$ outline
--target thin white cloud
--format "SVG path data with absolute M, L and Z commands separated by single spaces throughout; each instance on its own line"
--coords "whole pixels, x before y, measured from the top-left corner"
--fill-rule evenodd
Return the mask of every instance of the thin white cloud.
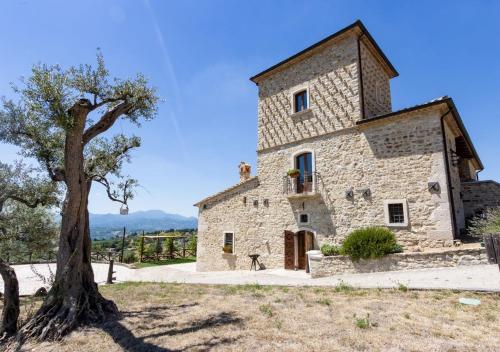
M 144 0 L 145 6 L 151 18 L 151 22 L 163 57 L 163 64 L 166 78 L 169 79 L 173 87 L 173 99 L 168 99 L 168 104 L 175 104 L 169 109 L 169 116 L 172 124 L 182 152 L 185 159 L 189 157 L 185 145 L 185 141 L 181 130 L 179 126 L 176 111 L 182 111 L 182 101 L 178 82 L 166 44 L 157 19 L 150 3 L 149 0 Z

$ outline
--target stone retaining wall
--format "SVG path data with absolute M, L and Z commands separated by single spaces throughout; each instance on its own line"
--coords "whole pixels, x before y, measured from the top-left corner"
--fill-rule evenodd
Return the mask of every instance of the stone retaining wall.
M 500 207 L 500 184 L 491 180 L 484 180 L 486 181 L 464 182 L 461 185 L 461 191 L 462 191 L 465 216 L 468 217 L 475 215 L 476 212 L 484 210 L 488 208 Z
M 349 273 L 362 273 L 392 271 L 444 267 L 454 267 L 464 265 L 488 264 L 487 254 L 483 248 L 475 249 L 451 249 L 446 251 L 434 252 L 426 252 L 404 253 L 393 254 L 377 259 L 354 262 L 347 256 L 323 256 L 322 254 L 310 256 L 310 270 L 312 278 L 324 277 Z

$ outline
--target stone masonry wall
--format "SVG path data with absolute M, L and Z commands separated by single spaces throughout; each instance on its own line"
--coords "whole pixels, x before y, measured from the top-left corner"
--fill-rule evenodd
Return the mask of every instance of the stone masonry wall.
M 411 118 L 397 118 L 392 122 L 374 123 L 359 129 L 346 130 L 300 143 L 260 152 L 258 156 L 258 172 L 261 183 L 260 191 L 275 204 L 279 201 L 280 206 L 270 206 L 271 218 L 282 220 L 268 229 L 274 231 L 297 230 L 297 215 L 302 211 L 310 214 L 311 229 L 316 232 L 317 243 L 332 242 L 339 243 L 353 229 L 366 226 L 384 225 L 384 199 L 406 199 L 409 210 L 409 226 L 405 228 L 393 228 L 402 245 L 410 246 L 451 239 L 451 226 L 443 158 L 439 114 L 438 110 L 422 110 L 411 113 Z M 313 151 L 316 170 L 320 175 L 319 187 L 321 196 L 310 200 L 288 200 L 282 193 L 283 178 L 287 170 L 293 166 L 293 156 L 302 151 Z M 427 182 L 440 182 L 441 192 L 437 194 L 428 191 Z M 371 191 L 371 197 L 365 199 L 359 191 L 368 187 Z M 345 191 L 354 189 L 354 200 L 345 198 Z
M 355 263 L 348 256 L 325 256 L 319 255 L 310 257 L 310 267 L 311 277 L 317 278 L 349 273 L 363 273 L 389 271 L 408 270 L 427 268 L 452 267 L 468 265 L 488 264 L 488 258 L 484 249 L 451 249 L 446 251 L 436 252 L 404 253 L 392 254 L 378 259 L 366 260 L 361 260 Z
M 355 122 L 360 116 L 360 96 L 358 70 L 357 39 L 354 35 L 349 35 L 328 46 L 322 51 L 308 58 L 272 75 L 259 84 L 258 127 L 258 150 L 273 147 L 354 126 Z M 309 89 L 309 109 L 298 114 L 292 114 L 293 93 L 306 88 Z
M 371 53 L 362 41 L 360 42 L 362 70 L 363 84 L 363 98 L 365 109 L 365 118 L 392 112 L 391 104 L 390 83 L 390 78 L 379 62 Z
M 384 226 L 384 199 L 406 199 L 409 212 L 409 226 L 402 228 L 393 228 L 399 242 L 405 246 L 441 246 L 452 242 L 450 212 L 448 201 L 439 116 L 442 112 L 435 108 L 428 108 L 387 120 L 349 129 L 266 150 L 258 153 L 258 183 L 245 184 L 219 199 L 207 201 L 207 210 L 200 206 L 198 254 L 198 270 L 248 269 L 251 265 L 247 254 L 256 253 L 261 254 L 260 261 L 269 268 L 282 268 L 284 264 L 284 231 L 309 230 L 315 234 L 315 248 L 319 248 L 323 243 L 340 243 L 349 232 L 359 227 L 379 225 Z M 320 174 L 318 189 L 319 194 L 316 198 L 288 199 L 282 190 L 286 171 L 293 166 L 294 155 L 303 151 L 311 151 L 314 155 L 315 170 Z M 235 255 L 222 255 L 222 237 L 224 231 L 235 231 Z M 427 182 L 440 182 L 441 192 L 436 194 L 428 191 Z M 297 218 L 301 212 L 309 214 L 310 224 L 300 225 Z M 364 198 L 360 191 L 367 188 L 371 189 L 371 197 Z M 345 192 L 350 189 L 354 189 L 354 199 L 346 199 Z M 247 204 L 243 205 L 243 197 L 247 197 Z M 252 205 L 254 200 L 258 201 L 257 205 Z
M 465 216 L 468 217 L 474 216 L 476 212 L 484 210 L 488 208 L 500 207 L 500 184 L 494 181 L 488 180 L 487 181 L 465 182 L 461 183 Z

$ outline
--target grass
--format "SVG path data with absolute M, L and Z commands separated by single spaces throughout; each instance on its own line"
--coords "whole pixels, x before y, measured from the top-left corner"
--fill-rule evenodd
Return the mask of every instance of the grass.
M 396 289 L 356 289 L 346 285 L 334 287 L 292 287 L 264 286 L 255 284 L 227 286 L 135 282 L 101 286 L 100 291 L 118 305 L 122 316 L 117 320 L 97 326 L 79 329 L 61 341 L 46 343 L 27 342 L 21 351 L 49 352 L 90 351 L 208 351 L 305 351 L 485 351 L 497 351 L 500 343 L 500 294 L 444 291 L 403 291 Z M 23 299 L 21 310 L 22 319 L 40 304 L 40 300 Z M 480 298 L 482 305 L 474 307 L 457 304 L 460 297 Z
M 133 264 L 136 268 L 143 268 L 155 266 L 166 265 L 176 264 L 189 263 L 196 262 L 196 257 L 188 257 L 184 258 L 178 258 L 161 260 L 157 261 L 143 262 L 142 263 L 138 262 Z
M 369 314 L 367 314 L 366 318 L 356 318 L 355 320 L 355 326 L 361 329 L 367 329 L 371 327 L 370 321 L 369 318 Z

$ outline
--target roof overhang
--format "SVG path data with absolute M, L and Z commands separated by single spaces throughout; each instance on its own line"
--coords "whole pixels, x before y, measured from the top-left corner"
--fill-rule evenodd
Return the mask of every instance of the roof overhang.
M 397 77 L 399 74 L 392 64 L 380 48 L 366 28 L 360 20 L 358 20 L 350 25 L 331 35 L 282 61 L 259 73 L 251 77 L 250 80 L 258 85 L 260 81 L 282 68 L 295 64 L 310 56 L 315 52 L 322 49 L 327 45 L 350 32 L 356 33 L 363 41 L 376 55 L 388 73 L 390 78 Z
M 358 125 L 363 125 L 378 121 L 387 119 L 391 117 L 401 115 L 407 113 L 424 109 L 430 107 L 446 104 L 448 111 L 454 119 L 459 130 L 462 136 L 457 147 L 458 147 L 463 155 L 468 155 L 476 160 L 480 170 L 485 169 L 465 127 L 458 111 L 454 103 L 452 98 L 446 96 L 427 103 L 403 109 L 382 115 L 375 116 L 367 119 L 360 120 L 355 123 Z

